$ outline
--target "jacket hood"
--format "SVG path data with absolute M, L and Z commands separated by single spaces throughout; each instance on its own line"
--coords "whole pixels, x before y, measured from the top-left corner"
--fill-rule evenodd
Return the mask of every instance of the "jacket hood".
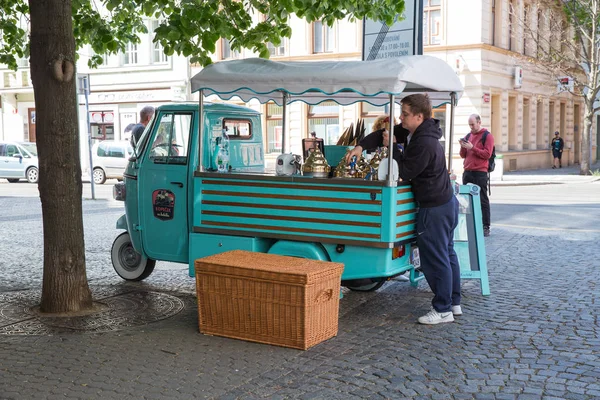
M 432 137 L 438 140 L 442 138 L 443 134 L 440 128 L 440 120 L 433 118 L 425 119 L 422 124 L 416 129 L 413 135 L 421 137 L 428 137 L 426 136 Z

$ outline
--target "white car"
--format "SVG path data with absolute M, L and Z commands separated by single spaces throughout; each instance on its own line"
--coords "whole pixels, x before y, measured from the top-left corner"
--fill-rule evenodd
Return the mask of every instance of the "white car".
M 122 180 L 124 171 L 127 165 L 129 159 L 133 153 L 133 149 L 131 145 L 128 141 L 111 141 L 107 140 L 96 143 L 92 148 L 93 174 L 94 183 L 99 184 L 103 184 L 108 179 L 115 179 Z
M 36 144 L 27 142 L 0 142 L 0 178 L 7 179 L 10 183 L 15 183 L 22 179 L 26 179 L 31 183 L 37 183 L 39 176 L 38 161 Z

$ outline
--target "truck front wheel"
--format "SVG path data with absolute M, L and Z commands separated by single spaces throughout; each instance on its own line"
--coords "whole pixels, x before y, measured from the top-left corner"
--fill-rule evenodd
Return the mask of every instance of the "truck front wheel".
M 124 279 L 130 281 L 140 281 L 146 278 L 153 272 L 156 261 L 140 254 L 133 248 L 129 234 L 125 232 L 117 237 L 113 243 L 111 251 L 111 257 L 113 266 L 118 275 Z

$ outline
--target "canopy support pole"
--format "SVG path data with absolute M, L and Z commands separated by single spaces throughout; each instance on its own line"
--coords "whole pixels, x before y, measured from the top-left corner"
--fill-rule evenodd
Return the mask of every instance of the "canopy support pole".
M 388 163 L 387 186 L 389 187 L 396 186 L 396 182 L 394 182 L 393 175 L 393 160 L 394 138 L 394 123 L 395 97 L 392 93 L 389 97 L 389 122 L 390 130 L 389 128 L 388 159 Z
M 200 172 L 204 172 L 204 167 L 203 163 L 204 155 L 204 151 L 203 147 L 204 142 L 203 138 L 204 126 L 204 120 L 203 116 L 204 112 L 204 99 L 203 90 L 199 90 L 199 107 L 198 122 L 199 126 L 198 129 L 199 133 L 198 140 L 199 145 L 198 146 L 199 150 L 198 157 L 198 166 L 197 170 Z
M 455 108 L 456 98 L 456 93 L 452 91 L 451 96 L 451 100 L 450 123 L 450 129 L 449 136 L 446 141 L 448 145 L 448 173 L 452 173 L 453 149 L 454 125 Z
M 287 104 L 289 95 L 287 92 L 283 92 L 282 109 L 282 147 L 281 152 L 282 154 L 286 153 L 286 148 L 288 140 L 287 139 L 286 129 L 287 121 Z

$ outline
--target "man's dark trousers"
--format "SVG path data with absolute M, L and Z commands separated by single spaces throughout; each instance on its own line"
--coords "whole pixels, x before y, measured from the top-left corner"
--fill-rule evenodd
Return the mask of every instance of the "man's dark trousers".
M 482 217 L 483 227 L 490 227 L 490 206 L 488 194 L 488 183 L 489 175 L 487 172 L 477 171 L 464 171 L 463 176 L 463 184 L 471 183 L 476 185 L 480 187 L 480 194 Z
M 421 268 L 430 287 L 434 294 L 432 304 L 437 312 L 450 312 L 452 305 L 460 305 L 461 298 L 460 291 L 460 268 L 454 248 L 454 231 L 458 222 L 458 201 L 454 195 L 451 200 L 444 205 L 428 208 L 420 208 L 417 217 L 417 242 L 421 264 Z

